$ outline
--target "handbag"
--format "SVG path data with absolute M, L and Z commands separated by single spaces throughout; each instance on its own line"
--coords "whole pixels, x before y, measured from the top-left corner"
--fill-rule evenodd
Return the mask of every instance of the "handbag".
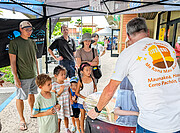
M 96 79 L 100 79 L 102 77 L 102 73 L 99 67 L 100 66 L 92 66 L 93 70 L 93 74 Z M 93 56 L 93 60 L 95 57 L 94 48 L 92 48 Z

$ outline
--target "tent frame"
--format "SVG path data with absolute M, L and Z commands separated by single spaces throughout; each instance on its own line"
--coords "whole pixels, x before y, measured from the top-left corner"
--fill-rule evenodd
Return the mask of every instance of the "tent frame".
M 47 23 L 47 19 L 55 16 L 69 12 L 76 11 L 74 10 L 79 11 L 90 12 L 105 15 L 110 14 L 108 15 L 113 15 L 128 11 L 129 11 L 140 8 L 145 7 L 152 5 L 165 5 L 176 6 L 180 6 L 180 4 L 164 3 L 162 3 L 167 1 L 169 0 L 165 0 L 154 2 L 150 2 L 138 1 L 122 0 L 102 0 L 101 3 L 102 4 L 104 4 L 108 12 L 96 11 L 86 10 L 82 8 L 90 7 L 90 5 L 89 4 L 78 8 L 72 8 L 60 6 L 58 6 L 47 4 L 39 4 L 23 3 L 19 3 L 13 0 L 9 0 L 12 2 L 0 2 L 0 4 L 14 4 L 19 5 L 24 8 L 46 19 L 46 23 Z M 108 2 L 114 2 L 116 1 L 123 2 L 140 3 L 144 4 L 144 5 L 132 8 L 127 9 L 114 12 L 111 12 L 106 4 Z M 67 11 L 61 12 L 47 16 L 47 15 L 46 11 L 47 7 L 51 7 L 63 9 L 68 9 Z M 41 14 L 25 6 L 26 5 L 40 6 L 43 7 L 43 14 Z M 46 73 L 48 73 L 48 65 L 47 48 L 47 40 L 46 35 L 47 37 L 47 33 L 45 30 L 45 38 L 44 42 L 46 51 L 45 57 L 46 55 Z M 50 31 L 51 31 L 51 27 L 50 25 L 49 31 Z M 51 24 L 51 19 L 49 19 L 50 21 Z M 51 37 L 51 35 L 48 36 Z

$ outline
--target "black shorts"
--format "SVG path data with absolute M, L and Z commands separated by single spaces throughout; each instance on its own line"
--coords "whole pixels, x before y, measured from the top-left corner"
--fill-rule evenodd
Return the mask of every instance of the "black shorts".
M 70 116 L 72 117 L 79 118 L 80 110 L 79 108 L 73 108 L 72 106 L 73 115 Z

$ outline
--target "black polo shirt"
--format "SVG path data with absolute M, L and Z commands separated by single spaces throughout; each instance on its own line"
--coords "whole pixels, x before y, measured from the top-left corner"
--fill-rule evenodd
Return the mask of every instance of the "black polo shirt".
M 74 57 L 73 52 L 77 51 L 76 50 L 76 46 L 74 40 L 72 38 L 68 37 L 69 39 L 67 42 L 66 38 L 65 40 L 63 36 L 62 36 L 58 38 L 50 45 L 49 49 L 50 48 L 51 50 L 56 49 L 58 50 L 60 56 L 61 56 L 65 59 L 70 60 L 74 60 Z

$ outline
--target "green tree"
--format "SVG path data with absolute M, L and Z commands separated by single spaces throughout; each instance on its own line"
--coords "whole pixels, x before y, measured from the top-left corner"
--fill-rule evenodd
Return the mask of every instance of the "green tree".
M 90 33 L 91 35 L 92 31 L 92 28 L 83 28 L 82 31 L 83 35 L 85 33 Z
M 0 15 L 4 16 L 3 15 L 3 11 L 0 11 Z
M 52 35 L 56 36 L 61 35 L 62 35 L 61 30 L 61 25 L 64 23 L 60 22 L 57 22 L 53 32 Z
M 82 23 L 81 19 L 77 19 L 75 23 L 76 24 L 79 26 L 79 38 L 80 36 L 80 26 Z

